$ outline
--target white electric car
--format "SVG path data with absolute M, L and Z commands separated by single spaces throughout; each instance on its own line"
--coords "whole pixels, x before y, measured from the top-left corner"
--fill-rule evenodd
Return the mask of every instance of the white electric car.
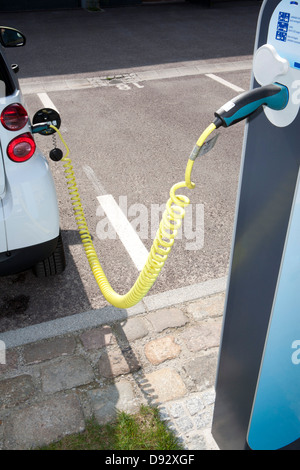
M 47 276 L 61 273 L 65 267 L 65 256 L 60 232 L 59 215 L 56 191 L 47 160 L 36 146 L 33 134 L 33 129 L 24 104 L 16 75 L 17 66 L 8 64 L 4 54 L 4 47 L 19 47 L 25 45 L 25 36 L 14 28 L 0 26 L 0 199 L 0 276 L 15 274 L 32 268 L 37 276 Z

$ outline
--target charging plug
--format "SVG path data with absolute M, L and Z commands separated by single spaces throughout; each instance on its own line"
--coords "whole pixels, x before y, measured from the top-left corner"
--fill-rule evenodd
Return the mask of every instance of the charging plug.
M 287 106 L 289 98 L 288 88 L 285 86 L 277 83 L 275 84 L 270 84 L 241 94 L 229 101 L 214 113 L 216 117 L 214 123 L 218 129 L 219 126 L 228 127 L 246 118 L 262 106 L 267 106 L 272 109 L 277 110 L 282 110 Z
M 45 133 L 50 129 L 49 124 L 33 124 L 31 127 L 31 132 L 34 133 Z

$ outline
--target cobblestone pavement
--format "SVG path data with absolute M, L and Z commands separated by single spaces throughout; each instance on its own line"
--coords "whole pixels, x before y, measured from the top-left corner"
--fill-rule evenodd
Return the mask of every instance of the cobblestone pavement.
M 141 403 L 158 405 L 162 416 L 174 430 L 188 450 L 216 450 L 217 446 L 211 435 L 211 424 L 214 400 L 214 386 L 225 292 L 220 292 L 196 300 L 146 312 L 98 326 L 80 330 L 25 344 L 6 350 L 6 364 L 0 365 L 1 376 L 0 385 L 0 449 L 28 449 L 57 440 L 64 435 L 84 430 L 86 419 L 94 415 L 101 424 L 113 419 L 118 409 L 132 413 L 137 412 Z

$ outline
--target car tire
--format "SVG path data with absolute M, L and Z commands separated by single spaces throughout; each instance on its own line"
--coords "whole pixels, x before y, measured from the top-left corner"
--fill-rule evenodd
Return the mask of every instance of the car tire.
M 60 274 L 65 270 L 66 264 L 63 242 L 61 234 L 59 234 L 58 240 L 56 248 L 52 254 L 47 258 L 39 262 L 33 267 L 33 271 L 36 276 L 41 278 L 47 277 L 55 275 Z

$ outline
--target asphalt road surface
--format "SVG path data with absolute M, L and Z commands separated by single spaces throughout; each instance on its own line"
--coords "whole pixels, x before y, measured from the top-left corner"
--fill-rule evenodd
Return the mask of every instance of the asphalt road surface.
M 100 261 L 114 289 L 124 294 L 134 283 L 153 240 L 162 210 L 173 184 L 183 180 L 187 159 L 202 130 L 213 120 L 215 110 L 240 92 L 250 87 L 251 63 L 259 1 L 222 3 L 211 10 L 185 3 L 111 9 L 97 14 L 82 10 L 48 12 L 3 13 L 2 24 L 19 27 L 28 37 L 25 49 L 9 50 L 9 58 L 20 65 L 19 78 L 30 117 L 41 107 L 56 107 L 61 116 L 63 136 L 69 146 L 79 189 L 88 223 Z M 158 293 L 225 276 L 228 270 L 236 201 L 244 127 L 244 122 L 220 131 L 218 141 L 212 151 L 195 163 L 193 174 L 197 189 L 184 192 L 191 199 L 191 208 L 188 212 L 181 233 L 161 274 L 151 293 Z M 107 306 L 89 269 L 75 224 L 63 174 L 62 164 L 49 161 L 56 185 L 61 217 L 61 226 L 68 266 L 62 275 L 39 280 L 29 271 L 1 278 L 0 313 L 0 332 Z M 53 146 L 52 137 L 36 136 L 37 143 L 47 156 Z M 121 210 L 125 216 L 123 231 L 110 225 L 116 211 Z M 57 137 L 56 144 L 62 148 Z

